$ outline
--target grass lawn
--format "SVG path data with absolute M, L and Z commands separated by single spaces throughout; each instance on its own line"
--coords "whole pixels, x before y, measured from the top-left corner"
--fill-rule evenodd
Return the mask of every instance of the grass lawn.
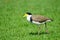
M 0 40 L 60 40 L 60 0 L 0 0 Z M 48 23 L 47 22 L 48 29 L 50 33 L 48 34 L 43 34 L 39 35 L 35 34 L 30 34 L 31 32 L 36 33 L 38 30 L 38 26 L 27 21 L 25 17 L 24 19 L 23 16 L 27 11 L 33 13 L 31 14 L 36 14 L 34 15 L 39 14 L 40 16 L 40 14 L 53 19 L 55 21 Z M 41 32 L 44 32 L 45 30 L 45 29 L 44 25 L 40 25 L 41 27 Z

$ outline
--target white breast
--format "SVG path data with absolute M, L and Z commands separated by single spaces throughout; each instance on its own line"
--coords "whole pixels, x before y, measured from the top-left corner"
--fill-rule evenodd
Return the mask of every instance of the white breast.
M 30 21 L 30 17 L 33 15 L 28 15 L 27 18 L 28 21 Z

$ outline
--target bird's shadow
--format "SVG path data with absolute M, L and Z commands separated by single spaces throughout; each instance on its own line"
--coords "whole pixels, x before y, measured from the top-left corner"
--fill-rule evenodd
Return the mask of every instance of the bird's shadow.
M 28 34 L 31 35 L 38 35 L 38 33 L 38 32 L 33 33 L 32 31 L 31 33 Z M 46 32 L 42 32 L 40 33 L 39 34 L 39 35 L 46 34 L 50 34 Z

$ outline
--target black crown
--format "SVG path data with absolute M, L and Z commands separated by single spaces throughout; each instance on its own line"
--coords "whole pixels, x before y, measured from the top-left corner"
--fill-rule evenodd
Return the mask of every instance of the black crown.
M 33 15 L 29 12 L 28 12 L 25 14 L 31 15 Z

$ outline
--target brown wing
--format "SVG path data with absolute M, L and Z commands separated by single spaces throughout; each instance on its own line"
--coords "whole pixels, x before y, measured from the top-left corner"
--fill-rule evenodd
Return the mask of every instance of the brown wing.
M 33 15 L 32 18 L 33 21 L 39 22 L 43 22 L 47 20 L 49 20 L 49 18 L 39 15 Z

